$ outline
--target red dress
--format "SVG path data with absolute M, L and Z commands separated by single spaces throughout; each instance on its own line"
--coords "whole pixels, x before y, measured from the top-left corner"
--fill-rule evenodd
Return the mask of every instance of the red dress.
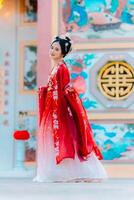
M 50 75 L 47 86 L 40 88 L 39 93 L 39 100 L 40 122 L 40 126 L 38 136 L 37 161 L 37 174 L 36 181 L 62 180 L 72 179 L 79 178 L 104 178 L 106 175 L 105 171 L 103 167 L 98 159 L 102 159 L 101 153 L 93 138 L 92 131 L 87 117 L 86 112 L 78 95 L 74 88 L 69 85 L 70 81 L 69 71 L 64 62 L 61 62 L 58 66 Z M 92 167 L 94 170 L 94 163 L 97 167 L 97 171 L 92 174 Z M 91 160 L 93 160 L 93 167 L 91 164 Z

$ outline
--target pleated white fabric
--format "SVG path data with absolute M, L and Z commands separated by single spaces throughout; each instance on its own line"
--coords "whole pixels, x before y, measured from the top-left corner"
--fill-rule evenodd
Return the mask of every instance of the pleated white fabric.
M 53 145 L 52 128 L 51 123 L 51 119 L 50 114 L 46 123 L 45 121 L 45 127 L 43 120 L 39 132 L 38 137 L 39 137 L 38 141 L 37 160 L 37 174 L 33 181 L 42 182 L 46 182 L 65 181 L 69 181 L 77 179 L 103 179 L 107 178 L 107 175 L 105 170 L 101 162 L 97 159 L 96 155 L 92 152 L 90 155 L 89 159 L 87 161 L 83 161 L 81 162 L 78 158 L 76 154 L 75 159 L 68 158 L 63 160 L 60 164 L 56 164 L 54 147 Z

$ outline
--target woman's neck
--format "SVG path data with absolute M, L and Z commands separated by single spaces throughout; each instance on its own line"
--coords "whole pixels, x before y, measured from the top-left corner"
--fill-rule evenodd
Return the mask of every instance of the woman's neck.
M 55 67 L 59 65 L 59 63 L 63 62 L 63 59 L 57 59 L 52 61 L 52 66 Z

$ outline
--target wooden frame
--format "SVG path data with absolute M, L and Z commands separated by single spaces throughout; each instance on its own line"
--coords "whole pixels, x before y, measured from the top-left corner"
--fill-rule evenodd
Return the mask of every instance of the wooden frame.
M 20 130 L 24 130 L 23 129 L 28 131 L 30 135 L 30 138 L 29 139 L 25 141 L 25 164 L 32 163 L 34 162 L 35 164 L 36 157 L 35 159 L 36 153 L 36 142 L 37 128 L 38 130 L 37 123 L 37 112 L 35 111 L 25 111 L 21 110 L 23 111 L 19 111 L 18 121 L 18 125 L 20 129 Z
M 106 37 L 97 39 L 97 37 L 100 37 L 100 34 L 101 32 L 96 33 L 96 35 L 93 31 L 92 37 L 89 39 L 83 40 L 74 33 L 70 33 L 70 35 L 74 41 L 74 49 L 79 49 L 83 50 L 88 49 L 128 49 L 129 48 L 133 49 L 134 47 L 134 36 L 133 38 L 134 32 L 131 28 L 131 25 L 129 24 L 126 25 L 126 23 L 121 21 L 121 28 L 115 29 L 114 34 L 114 36 L 110 38 Z M 64 22 L 64 21 L 60 19 L 63 19 L 63 14 L 61 10 L 63 0 L 59 0 L 59 1 L 52 0 L 52 14 L 53 12 L 52 19 L 52 37 L 59 34 L 63 34 L 66 32 Z M 132 34 L 130 35 L 132 36 L 126 37 L 128 30 L 127 30 L 128 28 L 131 32 Z M 109 29 L 108 28 L 107 35 L 109 35 L 112 34 Z M 83 35 L 85 31 L 84 30 L 80 32 Z M 122 9 L 120 8 L 116 8 L 117 13 L 119 9 Z M 91 31 L 92 33 L 92 27 L 89 27 Z M 116 29 L 119 32 L 119 33 L 116 33 Z M 114 15 L 111 16 L 114 18 Z M 122 31 L 122 35 L 120 32 Z M 125 3 L 125 2 L 126 1 L 122 2 Z M 55 20 L 56 18 L 57 20 L 57 21 Z M 123 36 L 124 33 L 124 38 Z M 115 36 L 117 35 L 118 37 Z M 121 35 L 120 37 L 118 36 Z
M 20 16 L 21 19 L 20 20 L 22 25 L 36 25 L 37 21 L 37 0 L 33 1 L 27 0 L 20 0 L 19 4 Z
M 117 123 L 122 122 L 122 123 L 126 122 L 124 123 L 128 122 L 127 123 L 129 122 L 134 123 L 134 111 L 128 112 L 122 111 L 118 111 L 118 113 L 116 109 L 116 112 L 112 112 L 111 109 L 109 112 L 109 110 L 107 111 L 102 111 L 96 112 L 98 111 L 94 112 L 95 111 L 91 112 L 93 111 L 88 112 L 88 117 L 90 121 L 101 122 L 99 121 L 104 121 L 109 123 L 111 120 L 111 123 Z
M 26 142 L 25 157 L 25 161 L 28 165 L 28 163 L 33 163 L 31 164 L 35 163 L 36 159 L 36 145 L 37 137 L 36 139 L 37 135 L 36 137 L 37 133 L 37 112 L 35 111 L 28 111 L 27 114 L 27 116 L 26 116 L 29 121 L 28 127 L 28 131 L 29 131 L 31 135 L 29 140 L 27 141 Z
M 23 94 L 35 94 L 37 83 L 37 75 L 36 71 L 37 65 L 37 45 L 36 41 L 24 41 L 26 42 L 22 42 L 20 46 L 20 93 Z

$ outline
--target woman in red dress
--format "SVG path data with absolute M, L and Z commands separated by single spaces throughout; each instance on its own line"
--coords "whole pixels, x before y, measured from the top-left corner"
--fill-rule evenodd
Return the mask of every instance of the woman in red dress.
M 106 178 L 106 173 L 99 159 L 103 159 L 101 153 L 93 138 L 92 131 L 87 117 L 86 112 L 78 95 L 74 88 L 70 84 L 70 78 L 68 69 L 63 59 L 71 50 L 71 42 L 70 38 L 66 36 L 62 37 L 57 36 L 53 41 L 51 45 L 50 52 L 50 56 L 53 62 L 53 67 L 50 74 L 47 85 L 48 86 L 39 88 L 39 102 L 40 122 L 40 126 L 38 135 L 37 162 L 37 175 L 34 179 L 34 181 L 42 182 L 53 181 L 71 181 L 79 179 L 81 180 L 90 179 L 101 179 Z

